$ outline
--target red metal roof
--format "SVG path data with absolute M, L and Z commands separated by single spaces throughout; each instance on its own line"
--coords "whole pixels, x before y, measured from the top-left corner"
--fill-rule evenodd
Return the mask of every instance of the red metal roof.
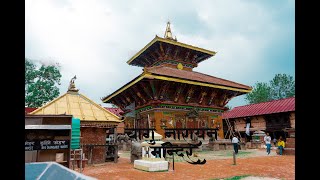
M 254 104 L 247 105 L 243 106 L 239 106 L 234 108 L 229 111 L 226 112 L 222 114 L 223 119 L 232 118 L 244 117 L 253 116 L 259 115 L 276 113 L 285 112 L 295 111 L 295 97 L 289 97 L 291 98 L 287 98 L 265 102 Z
M 33 111 L 37 109 L 38 108 L 25 107 L 25 114 L 28 114 Z
M 112 113 L 118 116 L 119 117 L 122 115 L 119 113 L 123 113 L 123 111 L 119 108 L 113 108 L 103 107 Z
M 161 75 L 173 77 L 190 80 L 208 83 L 213 84 L 226 86 L 244 89 L 253 89 L 249 86 L 245 85 L 227 80 L 208 75 L 193 71 L 181 70 L 169 67 L 163 66 L 153 66 L 155 67 L 146 68 L 146 71 L 151 73 Z

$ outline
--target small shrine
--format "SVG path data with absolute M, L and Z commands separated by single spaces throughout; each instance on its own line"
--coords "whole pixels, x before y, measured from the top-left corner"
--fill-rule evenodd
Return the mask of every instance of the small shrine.
M 154 137 L 155 144 L 150 144 L 150 140 L 152 139 L 152 132 L 149 133 L 149 138 L 144 138 L 144 140 L 141 144 L 142 150 L 142 159 L 140 160 L 135 160 L 134 163 L 134 168 L 145 171 L 151 172 L 164 171 L 168 171 L 169 167 L 169 165 L 168 161 L 166 161 L 164 157 L 164 153 L 161 148 L 160 149 L 162 143 L 164 143 L 165 142 L 161 141 L 162 137 L 163 136 L 154 131 L 153 133 L 154 133 L 153 137 Z M 158 152 L 156 156 L 152 154 L 152 150 Z
M 165 142 L 161 141 L 162 137 L 163 136 L 155 132 L 154 133 L 154 139 L 155 143 L 156 144 L 152 145 L 147 142 L 150 141 L 152 138 L 152 132 L 150 132 L 149 137 L 150 138 L 144 138 L 145 141 L 141 143 L 142 151 L 142 159 L 144 160 L 157 161 L 164 160 L 164 155 L 162 151 L 161 151 L 159 156 L 157 153 L 157 156 L 152 155 L 151 151 L 158 150 L 155 148 L 161 146 L 161 144 Z
M 85 163 L 92 164 L 104 163 L 106 161 L 109 154 L 113 154 L 114 160 L 116 163 L 117 159 L 117 146 L 115 145 L 113 146 L 112 153 L 110 153 L 111 146 L 106 144 L 106 140 L 107 136 L 106 131 L 112 130 L 115 132 L 114 130 L 121 121 L 118 116 L 112 113 L 98 104 L 93 101 L 84 95 L 80 93 L 78 88 L 76 88 L 75 81 L 77 78 L 75 75 L 70 81 L 69 86 L 67 92 L 38 108 L 30 113 L 32 115 L 71 115 L 75 118 L 80 119 L 80 145 L 83 150 L 83 154 L 86 154 L 84 159 L 88 159 Z M 52 122 L 56 122 L 60 119 L 53 119 Z

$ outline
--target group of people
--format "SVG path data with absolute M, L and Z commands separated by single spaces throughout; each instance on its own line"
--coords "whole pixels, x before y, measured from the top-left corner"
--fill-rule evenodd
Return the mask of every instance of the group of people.
M 280 136 L 279 140 L 277 141 L 275 137 L 273 140 L 274 146 L 277 146 L 279 150 L 279 155 L 282 155 L 283 154 L 283 150 L 285 146 L 285 142 L 284 142 L 282 137 Z M 267 148 L 266 147 L 267 151 L 268 156 L 269 155 L 271 150 L 271 140 L 272 140 L 269 134 L 270 133 L 266 133 L 266 135 L 264 137 L 264 142 Z M 239 140 L 237 136 L 233 136 L 232 140 L 231 140 L 233 145 L 235 154 L 239 154 L 238 153 Z
M 285 142 L 284 142 L 282 137 L 280 136 L 279 140 L 277 141 L 275 137 L 273 140 L 274 145 L 278 147 L 279 151 L 279 155 L 282 155 L 283 154 L 283 150 L 285 146 Z M 264 142 L 267 148 L 265 149 L 267 149 L 267 153 L 268 155 L 270 154 L 271 146 L 271 138 L 269 134 L 270 133 L 266 133 L 266 135 L 264 137 Z

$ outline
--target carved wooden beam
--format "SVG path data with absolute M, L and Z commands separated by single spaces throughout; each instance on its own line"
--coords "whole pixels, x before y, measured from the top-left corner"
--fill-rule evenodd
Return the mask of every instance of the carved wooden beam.
M 170 56 L 170 52 L 172 49 L 169 45 L 168 46 L 165 50 L 165 58 L 168 58 Z
M 188 60 L 190 53 L 190 52 L 189 50 L 186 54 L 186 55 L 183 60 L 184 61 Z
M 217 91 L 214 89 L 213 89 L 210 95 L 209 102 L 208 100 L 208 105 L 211 105 L 213 101 L 213 100 L 217 95 Z
M 191 59 L 191 63 L 197 64 L 195 63 L 197 63 L 196 58 L 199 56 L 196 54 L 194 54 Z
M 140 100 L 139 99 L 136 95 L 135 92 L 134 93 L 132 89 L 127 90 L 129 91 L 129 93 L 137 104 L 138 106 L 142 105 Z
M 136 85 L 134 85 L 133 87 L 133 91 L 134 90 L 136 95 L 144 102 L 142 103 L 146 103 L 146 100 L 145 99 L 140 92 Z
M 186 103 L 188 103 L 192 97 L 192 96 L 194 93 L 194 86 L 190 86 L 189 90 L 187 92 L 186 99 Z
M 185 87 L 187 85 L 183 84 L 180 83 L 178 86 L 178 88 L 176 90 L 174 98 L 174 102 L 177 102 L 181 93 Z
M 145 60 L 146 63 L 149 67 L 152 63 L 152 60 L 149 60 L 149 57 L 145 56 L 146 55 L 141 55 L 141 58 Z
M 121 94 L 122 95 L 117 96 L 124 105 L 125 107 L 129 105 L 131 102 L 130 101 L 128 102 L 126 98 Z M 129 100 L 130 100 L 130 99 L 129 98 Z
M 201 88 L 201 92 L 199 96 L 199 102 L 197 103 L 202 104 L 203 101 L 205 96 L 207 95 L 206 88 L 202 87 Z
M 220 107 L 223 107 L 225 101 L 227 97 L 226 93 L 225 95 L 224 93 L 220 100 L 218 104 Z
M 180 50 L 180 48 L 176 47 L 176 50 L 175 48 L 173 59 L 175 60 Z
M 154 52 L 158 57 L 156 58 L 161 59 L 162 56 L 158 49 L 157 48 Z
M 163 58 L 165 56 L 165 52 L 163 46 L 161 42 L 159 42 L 160 49 L 161 55 Z
M 148 63 L 146 61 L 145 62 L 141 56 L 138 60 L 140 64 L 142 64 L 144 66 L 148 66 Z
M 149 89 L 147 85 L 143 82 L 141 82 L 140 85 L 145 93 L 147 94 L 148 98 L 152 100 L 153 98 L 152 94 Z
M 157 57 L 156 53 L 152 52 L 151 51 L 150 56 L 155 60 L 153 61 L 157 61 L 159 56 Z
M 165 94 L 167 89 L 169 85 L 169 82 L 165 81 L 160 85 L 162 85 L 159 92 L 159 99 L 162 100 L 163 100 L 164 96 L 164 94 Z
M 155 86 L 155 82 L 153 80 L 149 80 L 149 82 L 152 92 L 153 99 L 156 100 L 158 99 L 158 94 L 157 90 Z
M 236 96 L 237 93 L 235 92 L 230 92 L 232 91 L 228 92 L 228 93 L 225 98 L 223 102 L 222 106 L 225 106 L 232 98 Z
M 120 101 L 118 97 L 116 97 L 114 98 L 113 99 L 112 103 L 116 105 L 122 110 L 126 109 L 125 108 L 125 106 L 122 102 L 121 104 L 121 99 Z

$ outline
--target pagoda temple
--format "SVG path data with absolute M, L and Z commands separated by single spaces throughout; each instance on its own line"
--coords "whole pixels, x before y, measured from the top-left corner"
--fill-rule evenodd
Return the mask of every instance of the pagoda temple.
M 197 47 L 179 42 L 173 37 L 170 26 L 170 22 L 168 22 L 163 38 L 156 35 L 151 41 L 131 58 L 127 62 L 129 65 L 143 67 L 143 72 L 138 76 L 111 94 L 101 99 L 105 103 L 111 103 L 116 105 L 127 114 L 134 112 L 134 116 L 125 119 L 125 128 L 155 128 L 156 132 L 164 136 L 166 129 L 177 128 L 218 128 L 218 139 L 224 139 L 222 117 L 222 113 L 226 110 L 225 105 L 234 97 L 250 92 L 253 89 L 249 86 L 193 71 L 193 68 L 197 67 L 199 63 L 215 55 L 216 52 Z

